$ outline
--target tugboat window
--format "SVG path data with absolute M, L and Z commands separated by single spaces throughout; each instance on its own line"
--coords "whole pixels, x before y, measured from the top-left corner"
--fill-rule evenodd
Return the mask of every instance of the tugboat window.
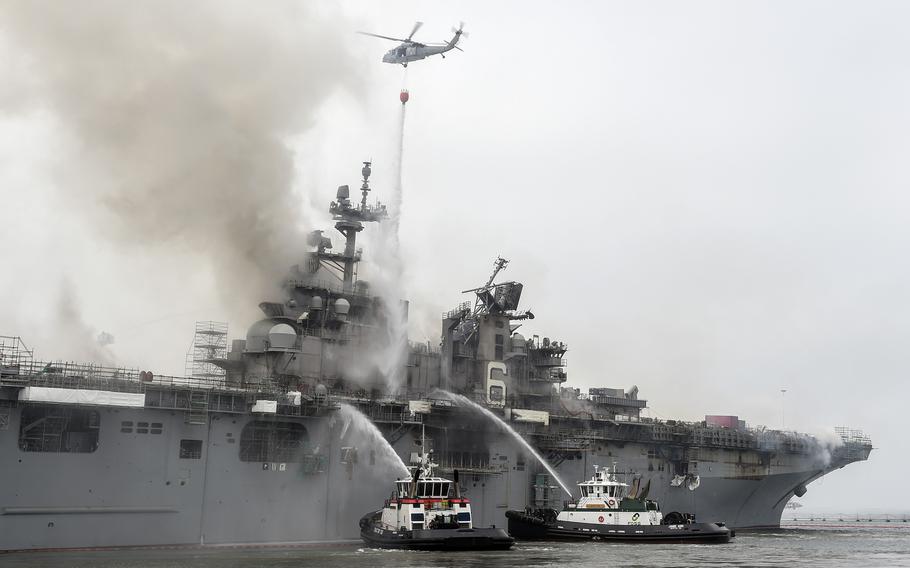
M 91 453 L 97 450 L 100 426 L 100 416 L 97 411 L 81 408 L 53 405 L 28 405 L 23 407 L 21 418 L 19 438 L 19 447 L 22 451 L 31 452 L 79 453 Z

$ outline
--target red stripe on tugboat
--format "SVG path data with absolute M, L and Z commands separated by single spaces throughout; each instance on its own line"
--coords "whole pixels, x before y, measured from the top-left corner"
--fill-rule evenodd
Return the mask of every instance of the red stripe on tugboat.
M 404 499 L 388 501 L 390 505 L 399 504 L 418 504 L 439 503 L 444 502 L 456 504 L 468 504 L 470 500 L 462 498 L 445 499 L 447 498 L 426 498 L 416 499 L 406 498 Z

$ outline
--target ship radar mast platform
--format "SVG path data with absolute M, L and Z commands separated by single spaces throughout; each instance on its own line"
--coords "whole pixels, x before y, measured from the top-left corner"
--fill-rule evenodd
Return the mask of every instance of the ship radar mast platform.
M 329 211 L 336 222 L 335 227 L 346 239 L 344 253 L 334 253 L 326 252 L 325 248 L 331 248 L 330 241 L 321 235 L 321 231 L 314 232 L 311 236 L 310 244 L 317 247 L 317 255 L 320 260 L 332 264 L 342 272 L 343 288 L 345 292 L 351 292 L 354 287 L 355 266 L 361 260 L 361 253 L 356 247 L 356 234 L 362 231 L 366 222 L 380 222 L 388 217 L 387 207 L 379 202 L 372 206 L 367 204 L 367 196 L 370 191 L 369 180 L 371 173 L 371 161 L 364 161 L 362 171 L 362 184 L 360 189 L 362 196 L 359 204 L 353 203 L 350 198 L 350 189 L 348 185 L 339 186 L 336 195 L 336 201 L 330 202 Z

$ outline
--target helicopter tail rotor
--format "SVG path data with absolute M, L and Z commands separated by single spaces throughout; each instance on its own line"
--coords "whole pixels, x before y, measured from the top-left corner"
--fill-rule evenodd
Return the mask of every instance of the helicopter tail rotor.
M 459 22 L 459 27 L 457 28 L 454 27 L 450 30 L 458 36 L 469 37 L 469 33 L 464 31 L 463 30 L 465 23 L 462 21 Z

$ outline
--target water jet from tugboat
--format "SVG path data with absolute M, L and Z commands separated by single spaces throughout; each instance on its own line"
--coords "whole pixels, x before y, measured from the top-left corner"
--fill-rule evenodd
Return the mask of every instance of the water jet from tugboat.
M 380 448 L 381 454 L 385 456 L 387 460 L 395 465 L 401 475 L 406 476 L 410 476 L 410 471 L 401 458 L 375 425 L 372 421 L 355 407 L 344 403 L 340 404 L 339 414 L 345 421 L 342 431 L 341 437 L 343 438 L 347 433 L 351 424 L 356 429 L 367 433 L 371 441 Z
M 490 410 L 478 404 L 464 396 L 440 389 L 439 392 L 457 404 L 474 409 L 479 411 L 492 420 L 504 429 L 530 453 L 547 471 L 565 492 L 571 497 L 573 496 L 571 492 L 552 467 L 524 438 L 507 423 Z

